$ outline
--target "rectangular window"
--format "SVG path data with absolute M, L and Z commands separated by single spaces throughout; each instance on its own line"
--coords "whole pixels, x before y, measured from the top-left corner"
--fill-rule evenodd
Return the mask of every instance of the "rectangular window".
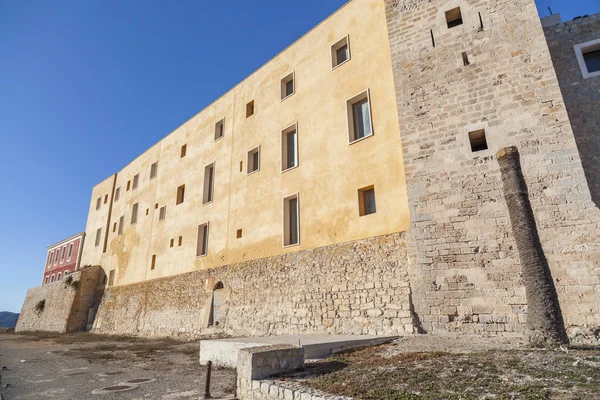
M 370 186 L 358 190 L 359 204 L 359 215 L 363 216 L 376 213 L 376 206 L 375 197 L 374 186 Z
M 585 79 L 592 77 L 600 76 L 600 38 L 598 38 L 587 42 L 575 45 L 574 48 L 579 66 L 583 77 Z
M 460 7 L 457 7 L 452 9 L 445 12 L 446 22 L 447 20 L 447 26 L 448 28 L 452 28 L 463 24 L 462 16 Z
M 293 195 L 283 199 L 283 211 L 284 213 L 283 230 L 284 228 L 283 237 L 284 246 L 290 246 L 299 244 L 299 211 L 298 194 Z
M 253 115 L 255 111 L 254 100 L 253 100 L 246 104 L 246 118 L 247 118 Z
M 122 216 L 120 216 L 118 224 L 118 231 L 117 233 L 119 236 L 122 235 L 123 231 L 124 223 L 124 215 Z
M 166 214 L 166 206 L 164 206 L 160 208 L 159 213 L 159 221 L 161 221 L 165 220 Z
M 96 205 L 96 210 L 99 210 L 101 206 L 102 202 L 102 200 L 100 196 L 97 200 Z
M 66 246 L 65 245 L 62 249 L 61 254 L 61 263 L 65 258 L 66 250 Z
M 180 158 L 184 158 L 186 156 L 187 152 L 187 145 L 185 144 L 181 146 L 180 154 Z
M 133 225 L 137 223 L 137 222 L 139 203 L 134 203 L 136 204 L 133 204 L 132 208 L 131 223 L 129 224 Z
M 476 152 L 489 149 L 487 142 L 484 128 L 479 130 L 473 131 L 468 133 L 470 143 L 472 152 Z
M 156 162 L 151 165 L 150 178 L 151 179 L 155 178 L 157 175 L 158 162 Z
M 152 255 L 151 266 L 151 270 L 154 270 L 156 265 L 156 255 Z
M 109 274 L 108 285 L 111 286 L 114 284 L 114 280 L 115 270 L 113 269 L 114 270 L 110 270 Z
M 350 53 L 349 36 L 346 36 L 331 46 L 331 50 L 332 70 L 350 60 Z
M 371 117 L 370 94 L 369 89 L 363 92 L 347 101 L 347 108 L 349 127 L 348 125 L 350 143 L 373 135 L 373 131 Z
M 287 170 L 298 166 L 298 150 L 297 127 L 297 123 L 287 128 L 282 131 L 282 172 Z
M 247 157 L 247 174 L 251 174 L 251 173 L 259 171 L 260 167 L 260 146 L 257 147 L 249 151 Z
M 295 73 L 293 72 L 284 77 L 281 81 L 281 100 L 283 100 L 290 96 L 294 94 L 295 90 Z
M 131 182 L 132 181 L 129 181 L 127 182 L 126 191 L 129 191 L 130 190 Z
M 70 260 L 72 256 L 73 244 L 72 242 L 69 246 L 68 255 L 67 254 L 67 259 Z
M 139 184 L 139 173 L 133 177 L 132 191 L 133 190 L 137 189 L 137 188 Z
M 118 187 L 115 191 L 115 200 L 113 201 L 117 202 L 120 198 L 120 187 Z
M 179 236 L 178 242 L 178 246 L 181 247 L 182 245 L 182 236 Z
M 197 250 L 197 257 L 203 256 L 207 256 L 208 240 L 209 230 L 209 226 L 208 222 L 198 226 Z
M 203 198 L 203 204 L 209 203 L 213 201 L 214 183 L 214 162 L 209 165 L 205 167 L 204 179 Z
M 177 188 L 177 190 L 176 205 L 180 204 L 184 202 L 185 192 L 185 185 L 182 185 Z
M 104 198 L 104 204 L 106 204 L 108 200 L 108 194 L 106 194 Z
M 48 265 L 51 265 L 53 260 L 54 253 L 52 251 L 49 255 L 49 258 Z
M 53 273 L 51 276 L 51 282 L 54 282 L 55 280 L 55 276 Z
M 223 137 L 224 135 L 224 119 L 222 119 L 215 124 L 215 128 L 214 139 L 215 141 Z
M 45 284 L 48 284 L 49 282 L 49 276 L 46 276 L 45 279 Z
M 98 228 L 96 232 L 95 242 L 95 246 L 98 247 L 100 245 L 102 232 L 102 228 Z
M 54 265 L 57 265 L 59 260 L 59 253 L 60 249 L 57 249 L 55 252 Z
M 57 281 L 60 281 L 61 279 L 61 273 L 58 273 L 57 276 Z

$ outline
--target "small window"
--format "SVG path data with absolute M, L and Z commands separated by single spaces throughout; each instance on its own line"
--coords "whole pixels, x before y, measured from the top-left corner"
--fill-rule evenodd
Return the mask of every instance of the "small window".
M 359 206 L 359 215 L 363 216 L 376 213 L 376 206 L 375 197 L 374 186 L 370 186 L 358 190 Z
M 119 201 L 120 197 L 120 187 L 118 187 L 115 191 L 115 200 L 114 200 L 115 202 Z
M 297 129 L 297 125 L 295 124 L 287 128 L 282 131 L 282 172 L 287 170 L 298 166 L 298 146 Z
M 147 208 L 146 211 L 145 215 L 146 214 L 147 217 L 149 214 L 149 208 Z
M 259 171 L 260 167 L 260 146 L 258 146 L 248 152 L 247 161 L 247 174 L 250 174 Z
M 180 204 L 184 202 L 185 192 L 185 185 L 182 185 L 177 188 L 177 190 L 176 205 Z
M 54 282 L 55 281 L 55 277 L 54 273 L 51 277 L 51 282 Z
M 182 236 L 179 236 L 178 242 L 178 246 L 181 247 L 182 245 Z
M 72 256 L 73 247 L 73 243 L 72 242 L 69 246 L 68 255 L 67 254 L 67 259 L 70 260 Z
M 446 22 L 447 20 L 447 26 L 448 28 L 452 28 L 463 24 L 462 16 L 461 12 L 460 7 L 457 7 L 445 12 Z
M 61 257 L 61 264 L 62 262 L 65 258 L 66 250 L 66 246 L 64 246 L 63 248 L 62 246 Z
M 101 206 L 102 202 L 102 198 L 100 196 L 97 200 L 96 205 L 96 210 L 99 210 Z
M 49 258 L 48 265 L 51 265 L 53 260 L 54 253 L 52 251 L 49 255 Z
M 139 203 L 135 203 L 132 207 L 132 212 L 130 225 L 133 225 L 137 223 L 137 222 Z
M 174 239 L 170 239 L 170 246 L 171 248 L 174 247 Z
M 131 182 L 132 181 L 128 181 L 126 187 L 126 191 L 129 191 L 130 190 Z
M 354 142 L 373 135 L 373 130 L 371 116 L 370 95 L 370 91 L 368 90 L 347 101 L 347 105 L 349 138 L 350 143 Z
M 115 270 L 113 269 L 114 270 L 110 270 L 109 275 L 108 282 L 108 286 L 112 286 L 114 284 L 114 280 Z
M 124 223 L 124 215 L 122 216 L 120 216 L 118 223 L 118 234 L 119 236 L 122 235 L 123 231 Z
M 48 284 L 49 282 L 49 276 L 46 276 L 45 279 L 45 284 Z
M 54 266 L 55 265 L 57 265 L 59 260 L 59 251 L 61 250 L 57 249 L 55 252 Z
M 247 118 L 253 115 L 255 111 L 254 100 L 253 100 L 246 104 L 246 118 Z
M 139 184 L 139 173 L 135 175 L 133 179 L 132 190 L 138 189 L 137 188 Z
M 158 209 L 158 205 L 159 206 L 157 202 L 155 205 L 155 209 Z
M 242 229 L 238 229 L 236 233 L 236 238 L 242 238 Z
M 117 222 L 114 222 L 113 227 L 113 233 L 116 232 L 117 224 Z
M 223 137 L 224 135 L 224 119 L 218 121 L 215 125 L 214 139 L 215 141 Z
M 57 276 L 57 281 L 60 281 L 61 279 L 61 273 L 58 273 Z
M 151 266 L 151 270 L 154 270 L 156 265 L 156 255 L 152 255 Z
M 292 72 L 281 80 L 281 100 L 285 99 L 290 96 L 294 94 L 295 90 L 295 76 L 294 72 Z
M 204 179 L 203 198 L 203 204 L 209 203 L 213 201 L 214 183 L 214 162 L 205 167 Z
M 151 165 L 150 178 L 151 179 L 155 178 L 157 175 L 158 162 L 156 162 Z
M 106 194 L 104 198 L 104 204 L 106 204 L 108 200 L 108 194 Z
M 102 232 L 102 228 L 98 228 L 96 232 L 95 243 L 95 247 L 98 247 L 100 245 Z M 57 258 L 58 260 L 58 257 Z
M 487 140 L 486 141 L 485 129 L 473 131 L 468 133 L 470 143 L 472 152 L 476 152 L 488 149 Z
M 600 76 L 600 37 L 598 39 L 575 45 L 574 48 L 578 62 L 583 78 L 586 79 L 591 77 Z
M 186 156 L 187 152 L 187 145 L 185 144 L 181 146 L 180 154 L 180 158 L 184 158 Z
M 346 36 L 331 46 L 331 51 L 332 69 L 333 69 L 345 63 L 350 60 L 350 55 L 349 36 Z
M 164 206 L 160 208 L 159 213 L 159 221 L 161 221 L 165 220 L 166 214 L 166 206 Z
M 298 194 L 296 194 L 291 196 L 284 198 L 283 202 L 284 216 L 284 221 L 283 225 L 284 231 L 283 236 L 284 246 L 299 245 L 299 213 Z
M 209 226 L 207 222 L 203 224 L 198 226 L 197 250 L 197 257 L 204 256 L 208 255 L 207 254 L 208 242 Z

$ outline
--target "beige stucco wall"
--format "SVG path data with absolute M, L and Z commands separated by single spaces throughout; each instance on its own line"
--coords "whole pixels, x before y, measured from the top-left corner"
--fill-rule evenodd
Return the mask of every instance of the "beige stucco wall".
M 86 231 L 88 235 L 81 264 L 101 264 L 106 272 L 116 269 L 115 285 L 122 285 L 261 258 L 407 230 L 409 221 L 400 136 L 383 0 L 354 0 L 337 12 L 234 88 L 133 161 L 117 174 L 115 187 L 121 187 L 120 200 L 114 203 L 109 224 L 108 246 L 105 253 L 93 244 L 96 230 L 108 216 L 105 205 L 99 211 L 95 210 L 96 198 L 110 190 L 110 179 L 94 187 Z M 370 91 L 374 136 L 353 144 L 348 144 L 346 100 L 367 89 Z M 283 221 L 282 198 L 299 192 L 300 216 L 300 245 L 284 248 L 282 239 Z M 299 168 L 281 173 L 281 130 L 294 123 L 298 125 Z M 378 213 L 359 218 L 357 189 L 374 184 Z M 346 35 L 350 38 L 351 60 L 335 70 L 331 69 L 330 46 Z M 214 202 L 202 206 L 204 167 L 215 161 Z M 208 256 L 196 258 L 197 225 L 208 221 L 210 225 Z M 261 149 L 260 172 L 246 175 L 246 152 L 259 145 Z M 280 79 L 295 71 L 295 95 L 280 101 Z M 225 117 L 225 137 L 214 142 L 214 123 Z M 184 204 L 176 205 L 176 188 L 184 183 L 186 188 Z M 121 215 L 125 215 L 125 228 L 122 237 L 112 230 Z M 126 183 L 140 172 L 139 189 L 126 191 Z M 132 205 L 139 201 L 138 223 L 130 226 Z M 255 114 L 246 119 L 245 106 L 252 99 L 255 103 Z M 150 165 L 158 160 L 158 177 L 150 181 Z M 158 211 L 165 204 L 167 208 L 165 221 L 158 222 Z M 153 253 L 157 256 L 155 270 L 149 269 Z M 180 148 L 186 144 L 187 156 L 180 159 Z M 243 229 L 243 238 L 236 239 L 237 229 Z M 184 242 L 178 247 L 179 235 Z M 169 248 L 171 238 L 176 244 Z

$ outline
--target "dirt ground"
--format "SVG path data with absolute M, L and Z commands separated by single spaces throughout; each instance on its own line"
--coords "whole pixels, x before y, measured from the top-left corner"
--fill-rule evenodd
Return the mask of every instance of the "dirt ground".
M 50 334 L 35 334 L 27 335 L 1 334 L 0 339 L 0 392 L 5 400 L 28 399 L 55 399 L 76 400 L 92 398 L 112 399 L 198 399 L 204 394 L 205 368 L 198 364 L 199 341 L 183 341 L 172 339 L 146 339 L 85 334 L 56 335 Z M 212 369 L 211 395 L 216 398 L 232 397 L 234 391 L 235 371 L 231 369 Z M 133 389 L 125 391 L 104 391 L 100 389 L 118 386 L 133 380 Z
M 417 336 L 402 339 L 390 344 L 333 356 L 326 360 L 309 363 L 303 371 L 281 378 L 287 381 L 291 380 L 332 394 L 350 396 L 363 399 L 426 400 L 515 399 L 561 399 L 600 399 L 600 350 L 527 350 L 519 343 L 496 339 L 467 336 L 455 337 Z

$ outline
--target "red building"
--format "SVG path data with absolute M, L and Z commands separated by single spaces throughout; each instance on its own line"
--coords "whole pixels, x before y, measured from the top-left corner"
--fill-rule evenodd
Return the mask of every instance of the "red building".
M 83 247 L 83 243 L 85 236 L 85 232 L 82 232 L 61 241 L 48 247 L 48 254 L 43 278 L 42 285 L 56 281 L 60 281 L 67 275 L 75 271 L 79 268 L 79 264 Z

